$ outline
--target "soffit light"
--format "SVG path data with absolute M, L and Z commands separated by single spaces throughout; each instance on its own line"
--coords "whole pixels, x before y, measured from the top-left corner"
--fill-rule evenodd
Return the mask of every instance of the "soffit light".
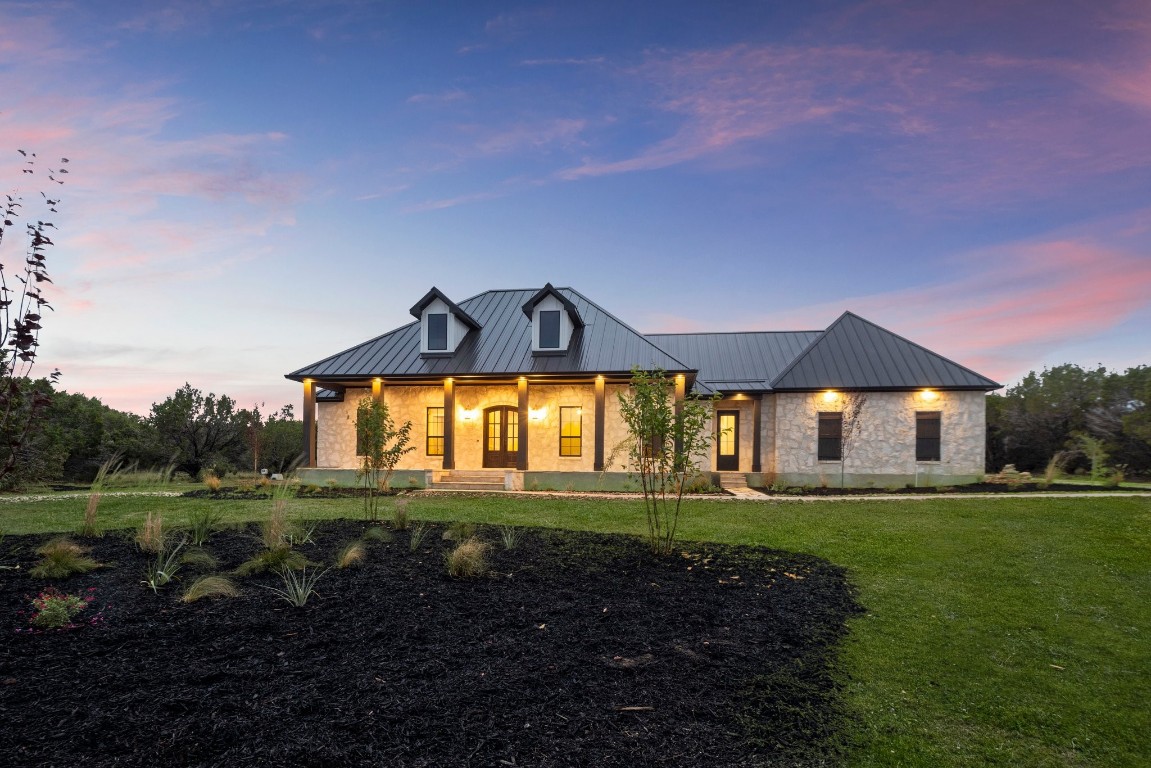
M 833 390 L 829 390 L 823 393 L 822 398 L 825 403 L 831 403 L 835 402 L 838 398 L 838 393 Z
M 920 394 L 921 399 L 927 402 L 933 402 L 939 398 L 939 394 L 932 390 L 928 389 L 924 389 Z

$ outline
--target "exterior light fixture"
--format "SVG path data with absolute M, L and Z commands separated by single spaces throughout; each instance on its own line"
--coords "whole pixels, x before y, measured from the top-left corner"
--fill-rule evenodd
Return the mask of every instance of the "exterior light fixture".
M 539 421 L 544 419 L 547 413 L 547 409 L 546 406 L 538 409 L 529 409 L 529 419 L 533 421 Z
M 829 390 L 824 392 L 822 396 L 822 400 L 826 403 L 831 403 L 835 402 L 838 398 L 838 393 L 833 390 Z
M 933 402 L 939 398 L 939 394 L 932 390 L 928 389 L 924 389 L 920 394 L 921 399 L 927 402 Z
M 478 417 L 479 414 L 478 409 L 466 409 L 460 406 L 459 412 L 461 420 L 466 421 L 475 421 Z

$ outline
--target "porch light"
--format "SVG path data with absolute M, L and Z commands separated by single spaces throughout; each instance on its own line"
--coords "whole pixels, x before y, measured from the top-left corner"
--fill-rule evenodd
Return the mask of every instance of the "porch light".
M 835 402 L 838 398 L 838 393 L 833 390 L 829 390 L 824 392 L 822 396 L 822 400 L 826 403 L 831 403 Z
M 939 395 L 938 393 L 932 390 L 928 389 L 921 390 L 920 397 L 921 399 L 927 402 L 932 402 L 938 399 Z
M 459 410 L 459 414 L 462 421 L 474 421 L 478 419 L 479 409 L 466 409 L 460 406 Z
M 539 421 L 545 419 L 547 412 L 546 406 L 538 409 L 529 409 L 529 419 L 533 421 Z

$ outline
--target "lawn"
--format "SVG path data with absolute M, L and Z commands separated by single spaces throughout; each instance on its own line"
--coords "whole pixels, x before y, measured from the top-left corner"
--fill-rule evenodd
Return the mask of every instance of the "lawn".
M 682 534 L 688 540 L 758 545 L 812 554 L 846 567 L 867 614 L 852 620 L 840 661 L 851 724 L 849 765 L 912 765 L 1141 766 L 1151 762 L 1151 582 L 1151 498 L 1013 498 L 988 499 L 936 498 L 895 502 L 859 501 L 776 502 L 692 501 L 685 504 Z M 416 496 L 411 499 L 411 515 L 416 519 L 553 527 L 612 533 L 642 533 L 642 507 L 636 500 L 523 497 Z M 202 505 L 214 505 L 235 521 L 266 516 L 269 502 L 109 497 L 101 506 L 101 519 L 108 528 L 138 525 L 149 509 L 177 518 Z M 10 533 L 76 529 L 83 513 L 83 498 L 0 505 L 0 527 Z M 299 518 L 356 518 L 361 511 L 357 500 L 292 500 L 291 512 Z

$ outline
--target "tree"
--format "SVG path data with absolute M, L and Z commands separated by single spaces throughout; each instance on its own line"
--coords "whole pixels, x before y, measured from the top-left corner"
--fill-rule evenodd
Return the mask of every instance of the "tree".
M 260 411 L 261 404 L 249 410 L 240 410 L 238 416 L 243 425 L 244 442 L 248 452 L 246 463 L 255 471 L 268 469 L 276 473 L 287 472 L 301 457 L 300 445 L 303 441 L 303 426 L 301 421 L 295 419 L 292 404 L 285 405 L 280 410 L 265 418 Z
M 842 419 L 840 457 L 841 471 L 840 488 L 845 487 L 845 466 L 846 460 L 851 450 L 855 445 L 863 420 L 863 413 L 868 397 L 866 392 L 860 391 L 849 391 L 842 394 L 843 402 L 841 414 Z
M 402 456 L 414 450 L 414 446 L 408 446 L 412 424 L 409 420 L 397 429 L 384 402 L 371 397 L 365 397 L 358 402 L 355 424 L 357 439 L 357 453 L 362 459 L 356 478 L 363 481 L 367 492 L 365 496 L 365 517 L 370 520 L 378 520 L 378 495 L 388 490 L 391 475 Z
M 674 395 L 674 383 L 660 368 L 649 372 L 634 368 L 630 388 L 619 396 L 621 411 L 629 432 L 628 451 L 631 465 L 639 477 L 643 491 L 651 550 L 657 555 L 667 555 L 673 551 L 685 482 L 699 472 L 699 461 L 714 439 L 709 427 L 712 416 L 712 402 L 690 394 L 677 406 Z
M 235 402 L 226 395 L 217 396 L 213 393 L 205 395 L 187 383 L 160 404 L 153 404 L 148 421 L 155 428 L 160 444 L 170 451 L 177 468 L 196 478 L 206 466 L 220 464 L 222 469 L 236 464 L 243 450 L 244 421 L 235 408 Z
M 22 285 L 14 291 L 8 284 L 9 271 L 0 262 L 0 399 L 0 486 L 12 485 L 4 479 L 11 474 L 28 474 L 17 469 L 18 463 L 31 458 L 25 446 L 42 411 L 51 400 L 50 391 L 32 381 L 31 372 L 37 357 L 44 310 L 52 308 L 40 289 L 43 282 L 51 283 L 46 264 L 48 250 L 54 245 L 47 232 L 55 228 L 52 222 L 39 219 L 25 223 L 27 239 L 23 266 L 11 273 Z M 0 246 L 20 215 L 25 201 L 17 194 L 6 194 L 0 221 Z M 50 183 L 63 184 L 57 177 L 67 173 L 67 159 L 62 157 L 58 172 L 50 169 L 47 178 Z M 36 155 L 17 150 L 25 159 L 24 174 L 35 174 Z M 56 214 L 59 201 L 41 192 L 42 203 L 47 213 Z M 54 371 L 47 379 L 50 384 L 56 381 L 60 372 Z

